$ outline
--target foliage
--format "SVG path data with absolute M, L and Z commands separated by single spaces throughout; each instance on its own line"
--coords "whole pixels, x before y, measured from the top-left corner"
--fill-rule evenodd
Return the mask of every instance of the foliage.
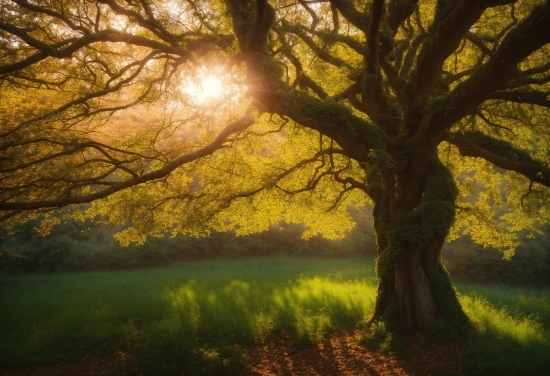
M 147 235 L 160 236 L 166 233 L 201 234 L 209 231 L 233 229 L 241 235 L 265 230 L 282 220 L 306 224 L 305 237 L 322 233 L 331 238 L 340 237 L 353 226 L 345 208 L 351 203 L 359 205 L 367 200 L 360 190 L 381 183 L 367 179 L 385 171 L 400 174 L 402 168 L 412 168 L 409 155 L 394 150 L 413 151 L 432 128 L 438 139 L 425 150 L 439 146 L 439 154 L 455 175 L 461 193 L 459 202 L 476 203 L 459 214 L 454 229 L 467 232 L 484 245 L 516 247 L 514 233 L 550 218 L 544 205 L 548 157 L 547 112 L 547 36 L 541 29 L 548 6 L 525 0 L 515 4 L 484 2 L 480 8 L 435 2 L 405 3 L 391 1 L 385 7 L 375 0 L 363 10 L 344 0 L 316 4 L 257 1 L 259 8 L 270 14 L 262 25 L 253 1 L 178 1 L 178 5 L 164 2 L 120 4 L 109 0 L 90 7 L 87 2 L 34 4 L 26 2 L 8 2 L 0 24 L 1 74 L 2 205 L 4 227 L 35 217 L 38 210 L 111 197 L 92 206 L 87 215 L 108 223 L 132 225 L 117 237 L 124 244 L 144 242 Z M 500 218 L 514 227 L 480 231 L 480 219 L 493 220 L 492 208 L 502 203 L 489 193 L 475 195 L 471 190 L 494 185 L 492 165 L 509 170 L 506 200 L 517 210 Z M 196 90 L 203 75 L 216 78 L 225 86 L 220 96 L 203 96 Z M 509 48 L 528 32 L 540 35 L 514 50 Z M 498 78 L 484 88 L 483 83 L 498 73 Z M 367 33 L 365 28 L 370 22 L 377 32 Z M 533 209 L 545 211 L 538 216 L 531 216 Z M 456 26 L 443 28 L 444 19 Z M 331 207 L 333 216 L 320 215 Z M 447 39 L 447 48 L 438 45 Z M 252 101 L 255 109 L 246 111 Z
M 119 228 L 98 224 L 69 221 L 57 226 L 45 237 L 39 235 L 35 228 L 40 222 L 28 222 L 18 227 L 13 235 L 4 233 L 0 248 L 0 272 L 10 274 L 64 272 L 132 269 L 166 265 L 185 260 L 216 258 L 241 258 L 285 255 L 342 258 L 362 256 L 376 256 L 375 236 L 366 223 L 373 221 L 367 210 L 353 210 L 351 215 L 358 223 L 344 239 L 328 240 L 318 236 L 306 240 L 302 238 L 303 226 L 282 223 L 263 232 L 246 236 L 236 236 L 232 233 L 213 233 L 206 237 L 194 237 L 179 235 L 175 237 L 150 238 L 143 245 L 122 247 L 112 238 Z M 466 237 L 445 244 L 442 256 L 444 265 L 454 279 L 461 282 L 483 284 L 519 286 L 550 285 L 550 253 L 548 233 L 531 238 L 525 234 L 512 259 L 504 259 L 502 250 L 482 247 Z
M 442 257 L 445 265 L 452 276 L 463 282 L 482 284 L 492 284 L 524 286 L 550 285 L 550 244 L 547 232 L 543 235 L 533 238 L 524 236 L 512 259 L 504 259 L 502 250 L 491 248 L 484 248 L 474 243 L 471 239 L 465 237 L 445 245 Z

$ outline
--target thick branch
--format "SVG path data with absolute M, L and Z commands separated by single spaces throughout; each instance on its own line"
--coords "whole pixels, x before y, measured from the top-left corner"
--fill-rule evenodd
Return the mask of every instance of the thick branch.
M 531 161 L 520 158 L 515 160 L 488 150 L 482 147 L 475 142 L 464 136 L 456 133 L 447 132 L 444 136 L 444 140 L 454 145 L 458 148 L 461 155 L 467 157 L 471 157 L 482 158 L 496 166 L 505 170 L 514 171 L 523 175 L 532 181 L 543 185 L 550 188 L 550 169 L 542 164 L 535 163 Z
M 357 10 L 353 5 L 351 1 L 345 0 L 330 0 L 331 4 L 333 4 L 347 21 L 356 27 L 360 30 L 365 30 L 365 25 L 366 27 L 367 21 L 366 16 Z
M 514 0 L 462 0 L 442 19 L 437 21 L 437 23 L 429 38 L 426 40 L 418 57 L 416 71 L 412 81 L 412 97 L 416 98 L 428 92 L 432 87 L 436 81 L 446 58 L 456 50 L 465 34 L 469 31 L 471 27 L 479 18 L 486 8 L 507 3 Z
M 412 15 L 417 6 L 418 0 L 395 0 L 389 2 L 388 9 L 388 22 L 392 31 L 394 34 L 397 32 L 398 28 L 406 19 Z
M 496 99 L 503 100 L 516 103 L 525 103 L 532 104 L 548 108 L 550 108 L 550 92 L 546 92 L 531 90 L 525 90 L 517 89 L 519 90 L 507 91 L 498 91 L 490 94 L 490 99 Z
M 371 7 L 371 15 L 368 27 L 366 50 L 364 61 L 365 61 L 365 75 L 362 85 L 361 96 L 364 107 L 367 113 L 374 123 L 383 129 L 391 136 L 395 136 L 398 131 L 398 125 L 400 118 L 398 110 L 391 105 L 386 95 L 383 85 L 383 78 L 379 62 L 380 50 L 380 28 L 384 11 L 384 0 L 374 0 Z
M 550 29 L 547 24 L 550 17 L 550 4 L 535 7 L 529 16 L 507 34 L 502 42 L 487 62 L 475 70 L 469 78 L 457 86 L 453 91 L 450 98 L 450 105 L 454 110 L 454 115 L 451 120 L 456 121 L 468 114 L 475 112 L 476 108 L 485 100 L 493 97 L 496 91 L 506 86 L 507 82 L 513 77 L 519 63 L 535 51 L 550 42 Z
M 257 106 L 261 111 L 276 113 L 291 119 L 308 128 L 313 129 L 334 140 L 350 157 L 359 161 L 366 161 L 370 159 L 370 151 L 375 148 L 381 157 L 387 150 L 388 138 L 380 128 L 354 115 L 349 108 L 332 100 L 322 100 L 314 97 L 303 91 L 296 90 L 281 80 L 281 73 L 277 68 L 279 63 L 268 54 L 263 54 L 260 59 L 257 52 L 252 51 L 244 44 L 240 44 L 248 72 L 247 78 L 249 82 L 248 93 L 254 99 Z M 230 0 L 232 21 L 235 32 L 240 35 L 239 41 L 247 31 L 246 27 L 252 28 L 248 15 L 250 11 L 246 4 L 236 0 Z M 324 96 L 323 92 L 318 93 Z
M 330 100 L 321 100 L 301 91 L 293 90 L 281 83 L 281 89 L 275 90 L 276 94 L 267 101 L 262 102 L 268 110 L 285 116 L 308 128 L 316 130 L 335 141 L 345 152 L 348 157 L 364 162 L 370 160 L 370 150 L 375 149 L 382 153 L 386 152 L 389 139 L 380 128 L 352 114 L 348 107 Z
M 488 56 L 492 55 L 492 50 L 484 44 L 483 40 L 482 40 L 476 35 L 473 33 L 469 32 L 465 34 L 465 38 L 479 48 L 483 53 L 484 54 Z
M 298 0 L 299 2 L 310 15 L 312 22 L 311 20 L 310 28 L 311 30 L 315 30 L 316 27 L 319 22 L 319 17 L 318 19 L 317 15 L 314 10 L 310 7 L 308 5 L 304 0 Z

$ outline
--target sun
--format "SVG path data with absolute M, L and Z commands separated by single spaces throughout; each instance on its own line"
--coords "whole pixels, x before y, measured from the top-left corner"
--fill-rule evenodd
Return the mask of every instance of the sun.
M 191 97 L 196 104 L 204 104 L 213 99 L 220 98 L 225 92 L 225 86 L 222 78 L 215 74 L 207 73 L 202 74 L 194 80 L 186 82 L 183 87 L 183 92 Z

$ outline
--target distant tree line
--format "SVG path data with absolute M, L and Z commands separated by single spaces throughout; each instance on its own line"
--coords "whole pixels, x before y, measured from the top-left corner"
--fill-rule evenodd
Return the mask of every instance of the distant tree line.
M 71 220 L 56 226 L 49 235 L 42 237 L 35 230 L 39 223 L 31 221 L 19 226 L 11 234 L 5 231 L 0 234 L 0 273 L 15 274 L 111 270 L 143 268 L 168 265 L 175 262 L 212 258 L 233 258 L 271 256 L 281 255 L 331 257 L 347 257 L 376 256 L 376 245 L 373 231 L 365 233 L 364 226 L 356 226 L 345 239 L 337 240 L 328 240 L 318 236 L 302 240 L 303 225 L 283 223 L 273 226 L 267 231 L 247 236 L 237 236 L 233 233 L 214 232 L 205 237 L 178 235 L 174 237 L 166 236 L 159 238 L 151 237 L 142 245 L 132 245 L 122 248 L 112 236 L 122 228 L 113 226 L 99 225 Z M 367 220 L 361 216 L 356 215 L 358 222 Z
M 475 243 L 466 235 L 456 241 L 446 244 L 442 254 L 443 262 L 450 274 L 458 281 L 469 283 L 496 284 L 501 284 L 519 286 L 533 286 L 550 285 L 550 238 L 548 230 L 543 235 L 532 238 L 524 236 L 513 257 L 509 260 L 504 259 L 502 251 L 494 248 L 485 248 Z
M 376 254 L 375 234 L 364 222 L 373 221 L 367 210 L 354 209 L 353 215 L 358 224 L 343 240 L 328 240 L 318 236 L 305 240 L 302 235 L 304 229 L 302 225 L 282 223 L 263 232 L 244 237 L 229 233 L 214 232 L 210 236 L 200 238 L 181 235 L 174 237 L 150 238 L 142 245 L 120 246 L 112 236 L 121 228 L 73 220 L 56 226 L 49 235 L 42 237 L 36 231 L 37 221 L 23 224 L 10 233 L 6 231 L 0 233 L 0 274 L 19 275 L 17 274 L 125 270 L 163 266 L 178 262 L 211 258 L 236 258 L 270 256 L 331 257 L 365 257 L 374 258 Z M 476 283 L 493 283 L 515 285 L 550 285 L 550 231 L 535 238 L 525 237 L 511 260 L 505 260 L 500 250 L 479 246 L 466 236 L 446 245 L 442 255 L 445 266 L 452 276 L 463 282 Z

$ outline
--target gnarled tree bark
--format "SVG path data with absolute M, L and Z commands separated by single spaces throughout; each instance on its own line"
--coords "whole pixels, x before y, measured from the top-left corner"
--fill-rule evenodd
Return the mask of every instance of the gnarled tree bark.
M 451 174 L 434 155 L 423 179 L 423 185 L 417 188 L 418 193 L 407 197 L 415 197 L 414 202 L 405 202 L 400 199 L 400 190 L 408 187 L 399 187 L 398 180 L 392 175 L 378 175 L 378 180 L 373 176 L 369 184 L 379 188 L 370 190 L 370 194 L 375 203 L 373 215 L 378 247 L 377 272 L 379 279 L 377 297 L 372 319 L 398 323 L 398 328 L 407 334 L 414 335 L 427 341 L 435 336 L 436 326 L 447 325 L 464 329 L 468 327 L 468 321 L 459 304 L 448 274 L 441 261 L 441 253 L 443 244 L 454 219 L 456 197 L 458 192 Z

